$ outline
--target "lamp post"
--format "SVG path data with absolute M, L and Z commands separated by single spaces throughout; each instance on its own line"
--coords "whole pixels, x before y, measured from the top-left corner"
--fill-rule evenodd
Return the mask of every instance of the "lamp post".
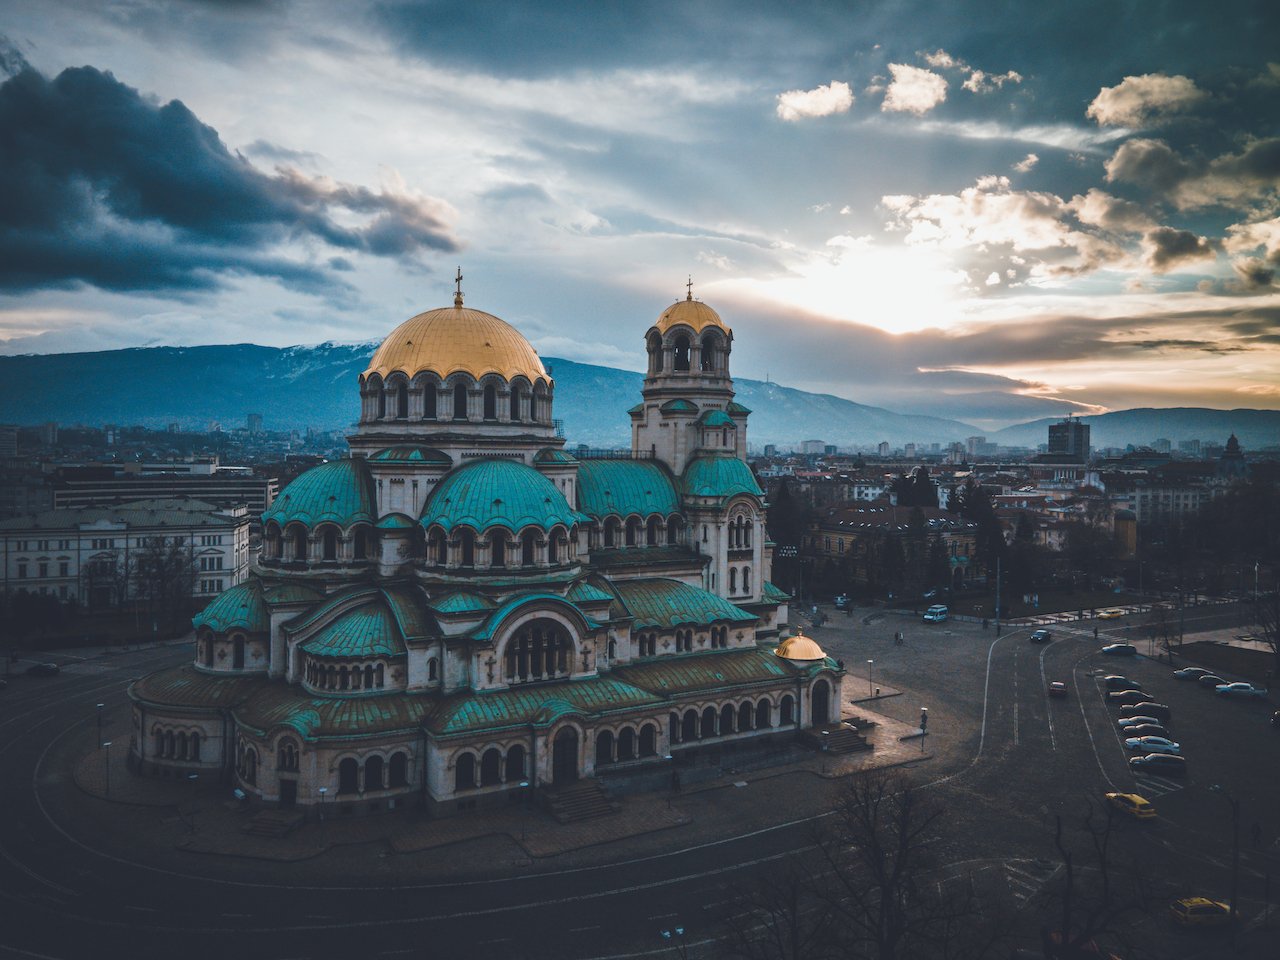
M 873 696 L 873 687 L 872 676 L 874 660 L 872 659 L 867 659 L 868 669 L 868 687 L 869 697 Z
M 110 800 L 110 753 L 111 741 L 104 741 L 101 746 L 104 750 L 104 762 L 103 766 L 104 774 L 105 795 L 106 799 Z
M 96 704 L 97 711 L 96 715 L 97 729 L 97 743 L 100 747 L 102 743 L 102 711 L 105 705 L 106 704 L 100 702 Z
M 922 754 L 924 751 L 924 744 L 927 733 L 928 711 L 928 707 L 921 707 L 921 715 L 920 720 L 921 734 L 920 741 Z
M 189 832 L 194 833 L 196 830 L 195 822 L 196 810 L 195 804 L 196 790 L 199 774 L 195 772 L 188 773 L 186 778 L 192 785 L 192 804 L 191 815 L 188 827 Z
M 521 811 L 521 841 L 527 839 L 527 832 L 526 828 L 527 824 L 528 808 L 528 795 L 529 781 L 523 780 L 519 785 L 522 792 Z
M 822 772 L 825 777 L 827 771 L 827 756 L 829 748 L 829 740 L 830 730 L 822 730 L 822 751 L 823 755 L 822 764 Z
M 1239 800 L 1230 794 L 1219 784 L 1212 784 L 1209 789 L 1224 796 L 1230 804 L 1232 816 L 1233 850 L 1230 904 L 1231 945 L 1235 946 L 1237 931 L 1237 910 L 1239 867 L 1239 824 L 1240 804 Z
M 324 808 L 327 792 L 327 787 L 323 786 L 318 788 L 318 793 L 320 797 L 320 803 L 319 818 L 320 822 L 324 822 Z

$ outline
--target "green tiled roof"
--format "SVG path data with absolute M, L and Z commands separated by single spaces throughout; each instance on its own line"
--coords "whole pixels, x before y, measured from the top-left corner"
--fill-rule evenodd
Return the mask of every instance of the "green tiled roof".
M 728 414 L 723 411 L 717 410 L 707 410 L 699 417 L 697 421 L 700 425 L 707 427 L 737 428 L 737 424 Z
M 644 403 L 642 402 L 636 404 L 627 410 L 628 414 L 633 415 L 638 415 L 644 412 Z
M 725 499 L 740 494 L 748 494 L 761 497 L 763 493 L 750 469 L 745 462 L 732 455 L 708 455 L 695 458 L 686 466 L 681 482 L 683 492 L 689 496 Z
M 697 413 L 698 409 L 697 405 L 686 399 L 681 398 L 668 401 L 661 406 L 661 412 L 667 412 Z
M 558 488 L 539 472 L 521 463 L 507 460 L 480 460 L 466 465 L 450 473 L 439 483 L 426 504 L 421 519 L 423 526 L 439 525 L 447 532 L 459 526 L 469 526 L 479 532 L 499 525 L 515 533 L 530 525 L 547 531 L 558 524 L 570 527 L 586 518 L 571 508 Z
M 206 627 L 216 633 L 224 633 L 232 629 L 241 629 L 247 632 L 265 633 L 269 631 L 269 611 L 263 596 L 261 582 L 255 577 L 227 590 L 213 599 L 205 608 L 193 617 L 192 624 L 195 629 Z
M 576 602 L 591 602 L 610 601 L 614 599 L 613 595 L 602 590 L 585 581 L 582 581 L 573 585 L 567 593 L 567 599 Z
M 576 462 L 576 458 L 560 449 L 548 447 L 541 450 L 535 455 L 534 462 L 541 464 L 570 464 Z
M 610 515 L 627 516 L 633 514 L 644 516 L 658 514 L 664 517 L 679 511 L 679 501 L 671 477 L 659 463 L 649 460 L 601 460 L 584 460 L 579 467 L 578 490 L 579 505 L 584 513 L 598 518 Z
M 133 683 L 129 688 L 130 698 L 147 703 L 210 709 L 230 706 L 239 702 L 252 691 L 262 686 L 266 678 L 208 674 L 198 671 L 191 663 L 186 663 L 152 673 Z
M 618 581 L 614 585 L 618 597 L 631 616 L 635 618 L 634 629 L 667 628 L 691 624 L 708 624 L 721 622 L 754 623 L 758 618 L 722 598 L 703 589 L 676 580 L 656 578 Z
M 364 459 L 343 459 L 319 465 L 307 471 L 291 482 L 262 515 L 263 524 L 274 521 L 282 527 L 293 521 L 299 521 L 311 528 L 324 521 L 332 521 L 343 527 L 359 521 L 373 523 L 377 516 L 376 500 L 372 478 Z
M 448 465 L 452 463 L 452 458 L 447 454 L 437 449 L 411 445 L 398 445 L 381 450 L 369 457 L 369 461 L 386 462 L 427 463 Z
M 810 671 L 775 655 L 771 650 L 755 647 L 747 649 L 714 651 L 697 654 L 673 655 L 643 662 L 613 667 L 612 676 L 639 688 L 668 696 L 689 692 L 796 677 Z M 826 661 L 814 661 L 818 666 L 824 665 Z
M 429 606 L 438 613 L 462 613 L 485 612 L 493 609 L 497 605 L 487 598 L 476 594 L 460 591 L 429 601 Z
M 321 657 L 350 658 L 379 656 L 392 657 L 404 655 L 406 650 L 400 631 L 391 613 L 383 603 L 375 601 L 344 613 L 300 645 L 306 653 Z
M 314 740 L 326 738 L 342 739 L 416 730 L 434 705 L 433 699 L 422 695 L 398 692 L 375 695 L 354 695 L 340 698 L 316 697 L 295 686 L 286 686 L 277 682 L 262 689 L 233 709 L 236 721 L 261 735 L 279 725 L 292 727 L 303 739 Z
M 321 599 L 323 594 L 317 590 L 304 584 L 288 582 L 263 587 L 265 599 L 272 604 L 280 604 L 304 602 L 314 602 Z
M 484 641 L 491 639 L 494 631 L 509 615 L 522 606 L 534 603 L 546 603 L 563 608 L 569 608 L 576 616 L 581 617 L 589 629 L 595 629 L 599 624 L 564 597 L 550 593 L 526 593 L 511 597 L 495 610 L 480 628 L 469 635 L 474 639 Z
M 619 548 L 595 550 L 591 551 L 591 567 L 602 570 L 641 565 L 648 567 L 660 565 L 691 565 L 695 568 L 705 566 L 712 561 L 708 554 L 701 554 L 682 546 L 671 546 Z
M 394 618 L 402 636 L 407 639 L 412 639 L 439 635 L 439 628 L 427 609 L 424 594 L 421 588 L 412 584 L 398 584 L 382 588 L 382 594 L 388 609 Z
M 600 677 L 580 680 L 517 687 L 506 690 L 481 693 L 465 692 L 446 697 L 425 724 L 431 732 L 441 736 L 528 724 L 546 726 L 568 713 L 602 714 L 660 704 L 664 699 L 611 677 Z
M 762 597 L 766 601 L 782 603 L 792 599 L 791 595 L 771 582 L 765 581 L 762 592 Z
M 416 527 L 416 522 L 411 518 L 401 513 L 390 513 L 377 522 L 376 527 L 383 530 L 410 529 Z
M 736 401 L 731 401 L 727 406 L 727 412 L 731 414 L 742 415 L 747 415 L 751 413 L 751 409 Z

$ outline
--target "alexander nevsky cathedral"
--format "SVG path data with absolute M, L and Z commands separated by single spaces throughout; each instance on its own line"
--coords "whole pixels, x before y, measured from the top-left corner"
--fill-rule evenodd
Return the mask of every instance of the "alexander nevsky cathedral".
M 794 737 L 803 729 L 839 720 L 842 668 L 807 637 L 787 635 L 787 596 L 773 585 L 762 492 L 746 463 L 748 409 L 735 402 L 729 362 L 734 335 L 713 309 L 690 295 L 665 309 L 645 335 L 649 371 L 631 417 L 632 450 L 571 456 L 553 420 L 554 383 L 529 341 L 498 317 L 464 306 L 460 283 L 453 305 L 412 316 L 385 339 L 359 379 L 360 414 L 346 459 L 319 465 L 291 482 L 262 516 L 264 548 L 248 580 L 215 598 L 196 618 L 193 662 L 146 676 L 132 685 L 131 768 L 146 776 L 221 778 L 255 802 L 359 814 L 416 803 L 439 815 L 539 792 L 551 793 L 626 770 L 657 769 L 702 745 Z

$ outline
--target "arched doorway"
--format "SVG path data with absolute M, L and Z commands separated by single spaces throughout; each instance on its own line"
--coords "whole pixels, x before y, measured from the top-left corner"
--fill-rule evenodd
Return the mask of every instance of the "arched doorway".
M 578 733 L 573 727 L 565 727 L 554 738 L 552 773 L 553 785 L 560 786 L 575 782 L 578 778 Z
M 818 726 L 828 722 L 830 709 L 830 687 L 826 679 L 820 679 L 813 686 L 811 696 L 811 725 Z

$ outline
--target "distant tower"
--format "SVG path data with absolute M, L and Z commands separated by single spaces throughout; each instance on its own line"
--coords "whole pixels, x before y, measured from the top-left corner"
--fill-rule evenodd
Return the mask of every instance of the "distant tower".
M 246 419 L 247 432 L 252 436 L 257 436 L 263 432 L 263 415 L 256 413 L 248 413 Z
M 1090 446 L 1090 426 L 1069 416 L 1058 423 L 1050 424 L 1048 428 L 1048 454 L 1074 456 L 1083 459 L 1088 457 Z

